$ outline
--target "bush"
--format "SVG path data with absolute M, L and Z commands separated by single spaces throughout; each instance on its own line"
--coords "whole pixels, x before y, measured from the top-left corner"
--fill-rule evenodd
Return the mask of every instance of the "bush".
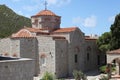
M 77 70 L 73 71 L 73 75 L 75 79 L 76 80 L 82 80 L 80 79 L 84 80 L 88 80 L 87 79 L 86 75 L 82 72 L 80 71 L 75 71 Z
M 106 68 L 107 66 L 105 64 L 103 67 L 102 65 L 99 69 L 101 73 L 106 73 Z
M 52 74 L 48 72 L 46 72 L 41 80 L 54 80 L 53 74 Z
M 101 73 L 107 73 L 106 68 L 107 70 L 107 65 L 103 65 L 105 66 L 101 66 L 99 69 Z M 112 66 L 112 72 L 116 70 L 115 67 L 117 66 L 113 65 Z

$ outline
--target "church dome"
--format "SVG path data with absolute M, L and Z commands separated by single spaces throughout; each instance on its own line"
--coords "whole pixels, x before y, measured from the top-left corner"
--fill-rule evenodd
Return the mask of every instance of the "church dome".
M 43 10 L 41 11 L 35 15 L 33 16 L 58 16 L 56 14 L 49 10 Z

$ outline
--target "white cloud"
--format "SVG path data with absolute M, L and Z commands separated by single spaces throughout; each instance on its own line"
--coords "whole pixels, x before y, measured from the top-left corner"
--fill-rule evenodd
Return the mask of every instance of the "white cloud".
M 85 18 L 83 24 L 83 26 L 88 27 L 95 27 L 97 23 L 96 16 L 92 16 Z
M 86 17 L 88 18 L 83 18 L 79 17 L 79 16 L 72 19 L 72 23 L 75 24 L 79 24 L 85 27 L 95 27 L 97 23 L 97 19 L 96 16 L 90 15 L 92 16 Z
M 115 18 L 115 16 L 112 16 L 108 18 L 108 21 L 112 23 L 114 22 Z

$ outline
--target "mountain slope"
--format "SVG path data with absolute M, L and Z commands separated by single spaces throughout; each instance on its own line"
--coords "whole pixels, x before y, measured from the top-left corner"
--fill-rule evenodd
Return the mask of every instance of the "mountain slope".
M 11 34 L 16 32 L 25 26 L 31 26 L 31 20 L 30 19 L 17 14 L 12 10 L 5 5 L 0 5 L 0 38 L 2 38 L 10 36 Z

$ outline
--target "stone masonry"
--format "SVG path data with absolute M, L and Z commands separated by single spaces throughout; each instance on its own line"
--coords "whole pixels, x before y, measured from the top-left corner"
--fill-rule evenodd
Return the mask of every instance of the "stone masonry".
M 33 80 L 34 74 L 34 64 L 33 60 L 29 59 L 17 59 L 15 60 L 1 60 L 0 63 L 0 80 Z

